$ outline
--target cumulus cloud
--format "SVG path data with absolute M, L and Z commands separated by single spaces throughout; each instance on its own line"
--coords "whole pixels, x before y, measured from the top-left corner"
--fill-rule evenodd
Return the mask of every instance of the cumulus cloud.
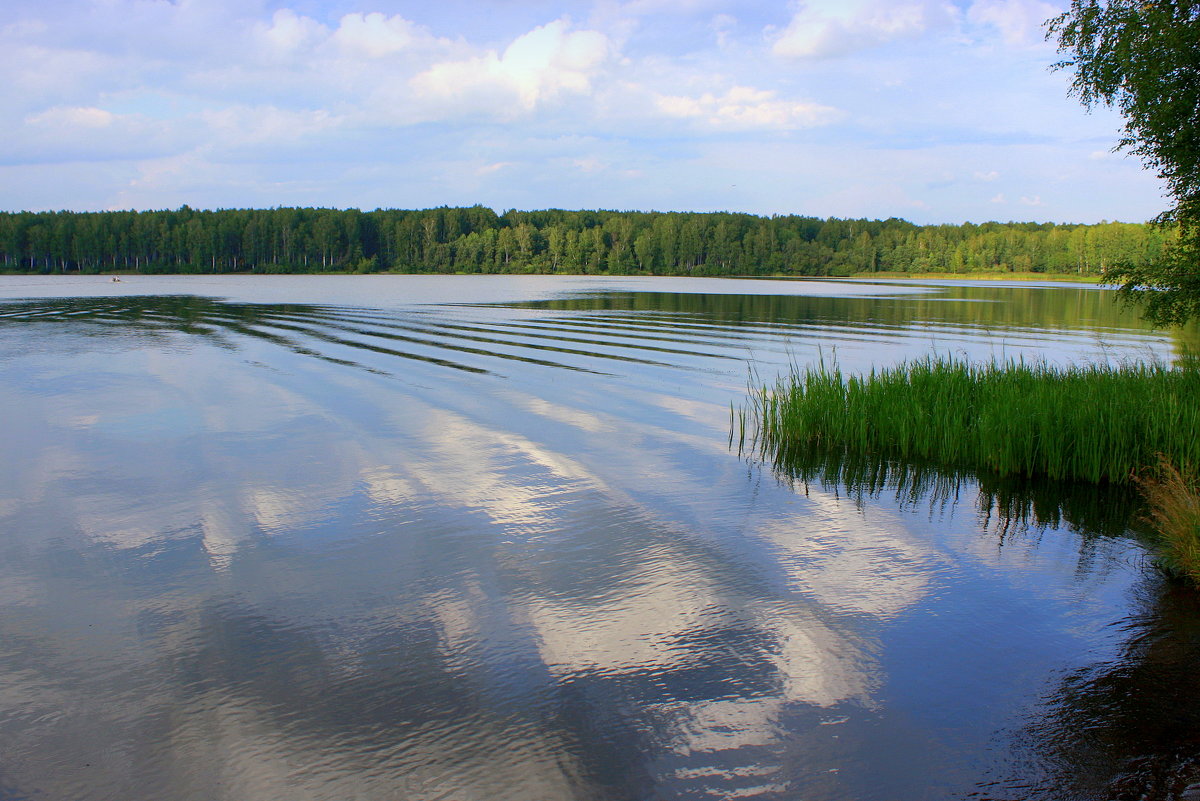
M 947 25 L 955 20 L 957 13 L 953 5 L 933 0 L 919 0 L 907 2 L 888 2 L 884 0 L 811 0 L 802 4 L 788 25 L 774 41 L 773 50 L 776 55 L 792 58 L 817 59 L 836 57 L 876 46 L 892 40 L 918 36 L 930 29 Z
M 993 195 L 1013 208 L 1053 218 L 1150 217 L 1162 201 L 1152 175 L 1101 150 L 1120 126 L 1116 111 L 1084 115 L 1046 73 L 1040 23 L 1066 0 L 792 0 L 790 18 L 770 29 L 779 8 L 717 0 L 591 0 L 583 4 L 509 4 L 512 13 L 463 18 L 473 0 L 447 7 L 436 4 L 358 4 L 350 14 L 286 0 L 141 0 L 114 4 L 115 0 L 19 0 L 0 27 L 0 111 L 9 124 L 0 147 L 0 204 L 12 208 L 207 205 L 486 203 L 498 207 L 536 206 L 683 207 L 846 215 L 918 213 L 933 221 L 994 214 Z M 1072 202 L 1094 204 L 1095 211 L 1072 212 L 1047 183 L 1065 172 L 1092 191 L 1072 193 Z M 821 175 L 798 174 L 781 189 L 783 165 L 820 165 Z M 874 173 L 896 164 L 887 182 L 853 171 L 869 162 Z M 709 150 L 728 146 L 729 163 L 715 167 Z M 964 179 L 944 185 L 928 178 L 945 170 Z M 1035 141 L 1040 149 L 1011 155 L 1016 141 Z M 1110 169 L 1098 170 L 1091 159 L 1114 158 Z M 848 54 L 854 58 L 822 66 L 817 61 Z
M 412 22 L 398 15 L 389 17 L 377 12 L 368 14 L 354 13 L 343 17 L 337 30 L 333 35 L 333 41 L 344 50 L 373 58 L 377 58 L 394 53 L 411 45 L 425 33 Z
M 744 129 L 771 129 L 782 130 L 812 127 L 829 123 L 841 115 L 837 109 L 814 103 L 798 102 L 778 99 L 775 92 L 736 85 L 720 97 L 709 92 L 697 97 L 664 95 L 657 96 L 657 107 L 664 114 L 674 117 L 698 119 L 717 127 Z
M 270 52 L 276 54 L 288 54 L 309 49 L 328 35 L 328 30 L 325 26 L 310 18 L 298 15 L 290 9 L 281 9 L 276 11 L 269 25 L 261 24 L 255 27 L 255 32 L 260 43 Z
M 435 64 L 412 80 L 412 85 L 423 98 L 469 110 L 480 105 L 527 111 L 564 93 L 586 94 L 591 91 L 593 78 L 610 54 L 610 42 L 604 34 L 593 30 L 571 31 L 568 21 L 561 19 L 535 29 L 515 39 L 502 54 L 492 51 L 465 60 L 447 61 Z
M 275 12 L 268 24 L 260 23 L 252 27 L 252 53 L 261 53 L 266 61 L 289 61 L 293 69 L 310 71 L 318 79 L 379 69 L 381 60 L 402 55 L 428 60 L 445 56 L 455 49 L 455 42 L 435 36 L 428 28 L 398 14 L 389 16 L 379 12 L 345 14 L 333 28 L 287 8 Z

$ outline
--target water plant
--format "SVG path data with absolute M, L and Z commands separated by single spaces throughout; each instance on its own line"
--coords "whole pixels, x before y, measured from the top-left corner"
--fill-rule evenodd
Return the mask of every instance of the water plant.
M 794 370 L 773 384 L 752 391 L 749 414 L 758 444 L 770 455 L 784 458 L 790 450 L 815 448 L 899 459 L 917 459 L 1009 475 L 1114 483 L 1129 483 L 1139 471 L 1157 464 L 1161 455 L 1184 471 L 1200 467 L 1200 371 L 1176 369 L 1157 363 L 1071 365 L 1062 369 L 1043 362 L 1016 360 L 976 364 L 951 357 L 931 356 L 858 375 L 844 375 L 838 366 L 824 361 Z M 745 413 L 741 420 L 743 438 L 748 424 Z
M 1148 507 L 1147 518 L 1162 539 L 1157 561 L 1167 572 L 1188 578 L 1200 585 L 1200 484 L 1194 471 L 1181 471 L 1164 458 L 1154 470 L 1138 477 L 1138 483 Z
M 1159 363 L 1091 364 L 1056 367 L 1044 362 L 1008 361 L 976 364 L 950 357 L 931 356 L 858 375 L 844 375 L 838 366 L 824 361 L 791 371 L 773 384 L 752 389 L 750 405 L 735 416 L 739 439 L 788 474 L 816 453 L 933 464 L 988 475 L 1136 486 L 1146 500 L 1149 521 L 1162 538 L 1158 561 L 1167 571 L 1200 582 L 1200 402 L 1200 371 L 1192 367 L 1174 368 Z

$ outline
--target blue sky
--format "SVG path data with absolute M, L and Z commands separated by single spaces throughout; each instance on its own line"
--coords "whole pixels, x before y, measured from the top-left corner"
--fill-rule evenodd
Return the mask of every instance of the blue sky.
M 396 0 L 178 0 L 6 1 L 0 13 L 0 102 L 7 128 L 0 142 L 0 207 L 6 210 L 306 206 L 410 208 L 481 203 L 496 208 L 589 208 L 687 210 L 909 219 L 915 222 L 1146 220 L 1166 207 L 1158 180 L 1134 159 L 1112 152 L 1122 120 L 1106 108 L 1087 114 L 1067 93 L 1069 74 L 1048 71 L 1057 54 L 1043 38 L 1043 21 L 1066 7 L 1064 0 L 812 0 L 808 2 L 461 0 L 421 3 Z

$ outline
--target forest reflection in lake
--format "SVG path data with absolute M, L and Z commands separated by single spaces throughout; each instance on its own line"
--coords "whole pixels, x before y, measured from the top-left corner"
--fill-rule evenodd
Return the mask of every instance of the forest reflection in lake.
M 750 364 L 761 376 L 830 351 L 850 370 L 939 349 L 1074 359 L 1173 357 L 1182 340 L 1147 330 L 1098 288 L 607 279 L 399 278 L 133 279 L 118 285 L 0 280 L 1 463 L 0 472 L 0 798 L 547 798 L 1099 798 L 1129 764 L 1162 783 L 1198 731 L 1192 680 L 1183 674 L 1196 649 L 1195 604 L 1147 568 L 1128 499 L 868 467 L 761 465 L 728 448 L 729 403 L 741 403 Z

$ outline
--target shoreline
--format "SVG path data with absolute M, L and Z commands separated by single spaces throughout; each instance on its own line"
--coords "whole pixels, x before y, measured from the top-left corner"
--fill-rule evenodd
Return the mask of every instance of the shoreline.
M 380 270 L 367 273 L 352 271 L 288 272 L 265 272 L 247 271 L 225 272 L 148 272 L 126 271 L 80 272 L 0 271 L 0 276 L 25 277 L 73 277 L 117 278 L 183 276 L 203 277 L 270 276 L 321 276 L 342 277 L 365 276 L 565 276 L 582 276 L 616 278 L 642 277 L 649 278 L 707 278 L 753 280 L 820 281 L 864 280 L 931 280 L 1049 282 L 1106 285 L 1102 276 L 1088 276 L 1068 273 L 1004 272 L 954 273 L 875 272 L 846 275 L 734 274 L 714 275 L 677 274 L 657 275 L 636 272 L 621 274 L 603 272 L 589 273 L 560 272 L 478 273 Z

